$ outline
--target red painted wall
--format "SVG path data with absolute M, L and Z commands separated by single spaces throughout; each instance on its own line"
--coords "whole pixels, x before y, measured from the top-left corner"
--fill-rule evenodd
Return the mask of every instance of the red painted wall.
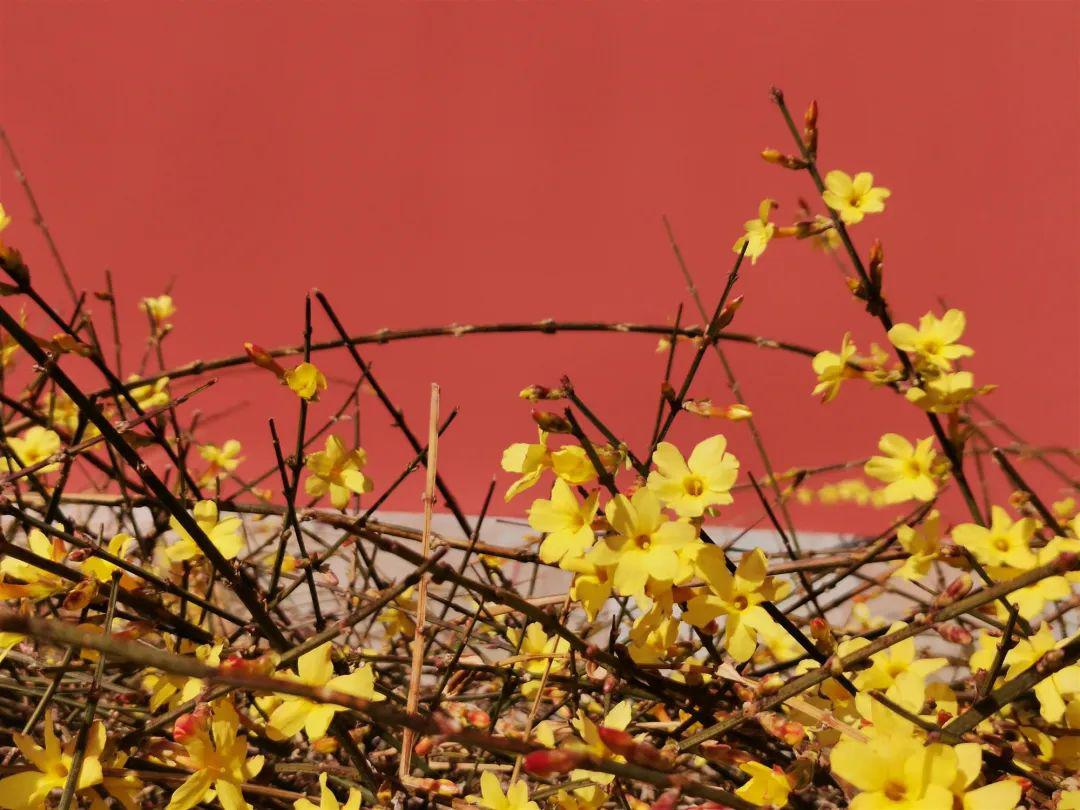
M 912 320 L 943 299 L 968 311 L 977 378 L 1002 386 L 988 402 L 1033 442 L 1080 443 L 1076 258 L 1079 4 L 1055 2 L 703 3 L 36 3 L 4 1 L 0 112 L 80 288 L 101 289 L 105 267 L 116 275 L 131 366 L 139 361 L 144 325 L 135 301 L 172 285 L 180 313 L 165 349 L 169 363 L 234 353 L 247 338 L 269 346 L 300 340 L 303 292 L 316 285 L 334 300 L 351 330 L 544 318 L 666 321 L 686 297 L 659 220 L 669 214 L 705 296 L 715 301 L 731 260 L 731 244 L 764 195 L 781 200 L 780 218 L 793 217 L 795 199 L 810 192 L 807 177 L 765 165 L 756 153 L 791 143 L 766 91 L 775 82 L 800 111 L 811 95 L 820 101 L 824 168 L 869 169 L 894 192 L 886 211 L 854 229 L 864 251 L 879 236 L 888 250 L 887 288 L 898 318 Z M 462 414 L 444 444 L 443 469 L 469 511 L 475 511 L 504 445 L 534 434 L 518 389 L 571 372 L 587 400 L 632 442 L 647 440 L 662 363 L 652 338 L 614 336 L 498 337 L 392 345 L 366 350 L 381 379 L 422 431 L 430 380 Z M 734 347 L 731 354 L 778 468 L 867 455 L 886 428 L 924 436 L 926 421 L 896 398 L 851 387 L 825 408 L 808 395 L 814 381 L 806 360 Z M 740 281 L 739 329 L 833 349 L 848 327 L 863 345 L 881 335 L 852 302 L 829 260 L 800 243 L 777 243 Z M 265 418 L 273 414 L 292 430 L 295 402 L 260 374 L 231 372 L 200 402 L 206 418 L 245 402 L 207 426 L 207 437 L 242 439 L 252 473 L 270 460 Z M 4 157 L 0 197 L 16 220 L 4 238 L 22 247 L 42 285 L 60 291 L 53 266 Z M 410 454 L 372 398 L 364 399 L 363 431 L 379 479 L 386 480 Z M 828 510 L 800 510 L 800 523 L 814 528 L 866 528 L 883 520 Z M 727 402 L 718 364 L 710 357 L 695 393 Z M 734 448 L 750 468 L 761 472 L 742 425 L 728 425 Z M 751 498 L 743 498 L 727 513 L 733 522 L 758 515 Z M 710 426 L 687 419 L 681 439 L 707 436 Z M 394 505 L 418 507 L 419 477 Z M 352 373 L 345 355 L 324 362 L 331 374 Z M 319 411 L 337 404 L 338 384 Z

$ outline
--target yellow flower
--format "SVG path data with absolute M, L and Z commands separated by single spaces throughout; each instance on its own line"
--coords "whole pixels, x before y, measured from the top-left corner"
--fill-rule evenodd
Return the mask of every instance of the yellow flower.
M 1025 570 L 1036 564 L 1036 557 L 1030 548 L 1030 541 L 1036 528 L 1034 519 L 1026 518 L 1013 522 L 1006 511 L 997 505 L 991 508 L 991 524 L 989 528 L 973 524 L 962 524 L 955 527 L 951 533 L 955 542 L 972 552 L 982 565 L 997 566 L 1009 566 Z
M 203 500 L 196 503 L 193 512 L 194 520 L 226 560 L 236 558 L 244 544 L 244 539 L 239 533 L 242 521 L 238 516 L 219 521 L 218 505 L 213 501 Z M 172 562 L 180 562 L 202 556 L 202 552 L 192 538 L 175 517 L 170 517 L 170 526 L 180 537 L 179 541 L 166 548 L 166 555 Z
M 517 474 L 519 478 L 511 484 L 504 496 L 506 503 L 521 492 L 535 485 L 540 479 L 545 470 L 550 469 L 560 478 L 573 486 L 587 484 L 597 478 L 596 470 L 583 448 L 575 445 L 567 445 L 553 452 L 548 448 L 548 432 L 538 430 L 539 438 L 536 444 L 516 443 L 509 446 L 503 453 L 501 464 L 503 470 Z M 595 449 L 602 464 L 612 472 L 618 464 L 619 454 L 608 446 L 598 445 Z
M 1015 591 L 1005 597 L 1008 601 L 1018 606 L 1020 615 L 1026 619 L 1033 619 L 1041 613 L 1047 604 L 1066 599 L 1072 595 L 1072 588 L 1066 574 L 1048 576 L 1029 586 Z M 1053 562 L 1063 551 L 1080 552 L 1080 541 L 1056 537 L 1037 553 L 1035 564 L 1040 566 Z M 1023 571 L 1007 568 L 992 568 L 990 574 L 996 580 L 1012 579 Z M 1007 616 L 1003 607 L 998 605 L 1004 618 Z
M 1040 713 L 1048 723 L 1057 723 L 1063 718 L 1066 709 L 1065 696 L 1080 693 L 1080 665 L 1075 664 L 1064 668 L 1041 680 L 1034 686 L 1033 691 L 1040 704 Z M 1048 625 L 1044 622 L 1035 635 L 1020 639 L 1015 646 L 1006 654 L 1005 663 L 1009 668 L 1006 674 L 1006 680 L 1011 680 L 1037 663 L 1046 654 L 1065 645 L 1069 640 L 1056 641 Z
M 547 444 L 548 434 L 542 430 L 538 430 L 539 439 L 537 444 L 521 443 L 512 444 L 504 451 L 501 462 L 502 469 L 520 476 L 509 488 L 503 498 L 508 503 L 514 496 L 536 484 L 544 470 L 551 467 L 551 457 Z
M 550 673 L 557 673 L 565 667 L 564 654 L 569 650 L 569 642 L 558 636 L 547 637 L 539 621 L 527 625 L 524 635 L 516 628 L 508 628 L 507 633 L 508 640 L 519 649 L 517 655 L 520 659 L 514 662 L 515 668 L 532 675 L 542 677 L 550 662 Z
M 229 439 L 220 447 L 211 444 L 201 445 L 198 449 L 200 455 L 209 465 L 200 478 L 200 483 L 206 483 L 214 481 L 217 477 L 234 471 L 244 459 L 239 455 L 242 449 L 241 443 L 234 439 Z
M 886 188 L 873 186 L 873 175 L 869 172 L 859 172 L 853 179 L 843 171 L 834 170 L 827 174 L 824 181 L 826 188 L 822 196 L 826 205 L 837 213 L 845 224 L 852 225 L 861 222 L 866 213 L 878 213 L 883 211 L 885 207 L 884 201 L 892 193 Z
M 0 232 L 6 229 L 12 220 L 11 216 L 7 214 L 2 204 L 0 204 Z
M 596 479 L 597 473 L 595 467 L 582 447 L 575 445 L 566 445 L 551 453 L 551 464 L 553 473 L 573 486 L 584 485 Z M 616 470 L 621 457 L 618 451 L 605 444 L 594 445 L 598 459 L 603 467 L 612 473 Z
M 970 790 L 982 771 L 982 750 L 978 743 L 963 743 L 953 747 L 938 743 L 926 745 L 911 723 L 878 704 L 873 705 L 873 725 L 864 729 L 870 738 L 866 743 L 843 737 L 830 754 L 833 773 L 860 791 L 849 805 L 857 810 L 1005 810 L 1014 809 L 1022 796 L 1018 782 L 1008 779 Z
M 54 426 L 62 428 L 69 434 L 74 434 L 77 428 L 80 411 L 76 405 L 65 395 L 61 393 L 50 393 L 46 399 L 44 410 Z M 98 435 L 98 430 L 93 424 L 88 422 L 84 427 L 83 439 Z
M 1019 802 L 1022 794 L 1020 786 L 1015 780 L 1007 779 L 985 785 L 974 790 L 967 790 L 981 775 L 982 767 L 982 747 L 976 743 L 963 743 L 952 747 L 956 762 L 956 778 L 950 788 L 956 797 L 961 799 L 963 810 L 1013 810 Z
M 798 659 L 803 653 L 803 649 L 789 633 L 778 624 L 774 622 L 768 625 L 762 624 L 757 633 L 757 641 L 767 649 L 769 653 L 776 662 L 788 662 Z
M 527 784 L 522 779 L 512 783 L 504 795 L 498 779 L 492 771 L 484 771 L 480 778 L 482 796 L 478 804 L 487 810 L 539 810 L 537 803 L 529 800 Z
M 740 770 L 749 775 L 750 780 L 737 789 L 736 794 L 746 801 L 759 806 L 782 807 L 786 805 L 789 793 L 791 789 L 791 784 L 786 775 L 778 768 L 771 768 L 754 760 L 740 765 Z
M 725 614 L 724 647 L 735 660 L 741 663 L 750 659 L 756 650 L 759 633 L 775 633 L 775 623 L 762 606 L 762 602 L 782 599 L 790 590 L 790 583 L 767 576 L 767 560 L 761 548 L 745 553 L 734 574 L 729 571 L 723 549 L 716 546 L 707 546 L 698 551 L 696 565 L 699 573 L 708 585 L 710 593 L 700 594 L 689 600 L 682 619 L 697 627 L 704 627 L 715 618 Z
M 915 354 L 917 367 L 933 372 L 951 372 L 953 360 L 974 355 L 974 350 L 957 342 L 965 331 L 966 317 L 963 311 L 950 308 L 940 320 L 930 312 L 921 317 L 917 328 L 909 323 L 898 323 L 889 330 L 888 335 L 894 346 L 903 351 Z
M 601 786 L 595 784 L 576 788 L 571 791 L 561 790 L 551 799 L 556 810 L 597 810 L 608 801 L 608 795 Z M 1077 810 L 1080 810 L 1080 805 L 1077 805 Z M 1076 793 L 1080 796 L 1080 790 Z
M 976 650 L 969 658 L 969 668 L 973 674 L 982 671 L 990 671 L 1000 641 L 985 630 L 980 630 L 976 637 Z
M 591 525 L 597 511 L 599 493 L 594 491 L 582 504 L 564 479 L 558 478 L 554 482 L 550 500 L 539 499 L 534 501 L 528 512 L 528 521 L 531 528 L 547 534 L 539 550 L 539 558 L 547 564 L 556 563 L 568 557 L 572 559 L 581 557 L 593 543 L 595 538 Z
M 377 702 L 386 699 L 374 689 L 374 673 L 370 666 L 360 666 L 349 674 L 335 677 L 331 657 L 332 644 L 328 642 L 302 655 L 297 662 L 298 674 L 285 673 L 284 678 L 315 687 L 323 687 L 370 701 Z M 334 704 L 319 703 L 300 696 L 280 694 L 281 703 L 271 712 L 268 727 L 283 738 L 291 737 L 303 729 L 311 741 L 324 737 L 334 715 L 345 708 Z
M 111 580 L 112 574 L 119 567 L 108 561 L 97 556 L 93 556 L 86 559 L 82 564 L 81 569 L 84 575 L 91 577 L 100 583 L 107 583 Z M 107 552 L 116 557 L 124 558 L 136 544 L 134 538 L 125 533 L 120 533 L 112 537 L 107 546 Z
M 758 217 L 745 222 L 744 226 L 746 233 L 737 239 L 732 250 L 737 254 L 742 253 L 744 245 L 747 245 L 745 255 L 751 259 L 752 264 L 756 264 L 756 260 L 763 254 L 776 229 L 775 224 L 768 221 L 771 211 L 776 205 L 774 200 L 766 198 L 759 203 Z
M 62 747 L 54 731 L 55 718 L 51 711 L 45 725 L 45 747 L 38 746 L 31 737 L 17 733 L 12 735 L 17 748 L 36 770 L 26 771 L 0 780 L 0 807 L 32 810 L 45 806 L 45 798 L 49 792 L 65 785 L 72 760 L 74 739 Z M 77 789 L 84 790 L 102 782 L 102 772 L 99 756 L 105 741 L 105 730 L 103 724 L 95 723 L 99 728 L 98 733 L 93 734 L 84 758 Z
M 918 580 L 928 575 L 931 563 L 938 559 L 942 534 L 941 529 L 940 513 L 936 509 L 928 513 L 925 520 L 921 525 L 915 527 L 904 525 L 897 530 L 897 539 L 901 546 L 910 555 L 899 569 L 891 575 L 910 580 Z
M 625 758 L 609 750 L 602 740 L 597 724 L 590 719 L 583 710 L 579 709 L 572 723 L 584 742 L 584 751 L 599 759 L 606 759 L 618 762 L 624 762 Z M 599 727 L 621 731 L 625 731 L 632 717 L 632 703 L 625 699 L 609 710 Z M 598 785 L 609 785 L 614 779 L 614 775 L 607 773 L 574 768 L 571 772 L 571 779 L 575 781 L 587 779 Z
M 949 788 L 957 777 L 955 755 L 944 745 L 925 746 L 900 720 L 885 723 L 875 703 L 875 722 L 869 741 L 861 742 L 847 736 L 842 737 L 832 750 L 830 757 L 832 772 L 859 792 L 849 805 L 856 810 L 953 810 L 953 796 Z
M 907 399 L 921 409 L 935 413 L 953 413 L 962 405 L 974 398 L 993 390 L 995 386 L 990 385 L 975 388 L 973 375 L 969 372 L 943 373 L 938 377 L 925 380 L 921 388 L 913 386 L 905 394 Z
M 914 712 L 922 709 L 926 677 L 944 666 L 948 661 L 943 658 L 926 658 L 918 655 L 914 638 L 908 638 L 870 657 L 871 666 L 857 673 L 854 679 L 854 685 L 862 691 L 875 690 L 886 692 L 887 696 Z M 845 655 L 869 643 L 860 637 L 845 650 Z M 904 629 L 907 625 L 903 622 L 894 622 L 889 629 L 890 634 Z
M 0 468 L 8 472 L 31 466 L 45 460 L 60 450 L 62 444 L 59 435 L 53 431 L 41 426 L 29 427 L 20 437 L 8 437 L 7 443 L 14 457 L 12 460 L 7 457 L 0 458 Z M 41 468 L 38 473 L 47 473 L 60 468 L 57 462 Z
M 920 440 L 915 447 L 906 439 L 896 434 L 888 433 L 881 438 L 878 447 L 886 456 L 874 456 L 864 466 L 864 472 L 869 476 L 887 483 L 882 496 L 886 503 L 894 504 L 913 499 L 925 502 L 933 499 L 937 493 L 937 485 L 934 477 L 933 466 L 936 456 L 932 446 L 934 438 L 930 437 Z
M 669 659 L 678 640 L 680 622 L 671 615 L 671 599 L 669 597 L 656 602 L 651 609 L 639 616 L 634 622 L 629 634 L 627 648 L 632 660 L 639 664 L 653 664 Z
M 239 718 L 230 701 L 222 700 L 213 705 L 208 732 L 206 719 L 196 719 L 187 727 L 185 736 L 179 740 L 188 754 L 177 758 L 179 763 L 194 772 L 173 794 L 166 810 L 186 810 L 209 800 L 207 796 L 212 787 L 223 810 L 250 810 L 251 806 L 243 798 L 241 786 L 255 777 L 262 768 L 264 760 L 262 755 L 247 758 L 247 737 L 238 735 Z M 194 715 L 184 715 L 177 722 L 178 726 L 186 719 Z
M 855 358 L 863 369 L 863 377 L 873 385 L 878 386 L 886 385 L 903 379 L 904 374 L 898 363 L 889 364 L 892 356 L 876 343 L 871 343 L 870 351 L 868 355 Z
M 129 392 L 141 411 L 145 412 L 164 407 L 170 400 L 170 395 L 168 389 L 169 377 L 163 377 L 151 383 L 131 388 Z M 138 375 L 129 375 L 129 381 L 140 379 Z
M 1068 522 L 1077 516 L 1077 500 L 1070 496 L 1052 503 L 1052 510 L 1056 518 L 1061 522 Z
M 595 621 L 596 617 L 612 593 L 611 571 L 610 567 L 601 567 L 584 558 L 576 558 L 563 561 L 562 568 L 576 574 L 570 589 L 571 598 L 582 605 L 590 621 Z
M 44 569 L 18 559 L 6 554 L 0 561 L 0 572 L 5 580 L 0 582 L 0 599 L 28 598 L 36 601 L 63 592 L 74 584 Z M 59 538 L 54 538 L 50 541 L 39 529 L 32 529 L 27 538 L 30 551 L 39 557 L 52 562 L 61 563 L 65 559 L 66 551 L 64 544 Z M 14 583 L 6 581 L 6 577 L 13 577 L 22 582 Z
M 142 680 L 142 687 L 150 692 L 149 707 L 154 712 L 163 705 L 167 705 L 174 710 L 181 705 L 196 698 L 205 687 L 205 683 L 202 679 L 171 673 L 167 673 L 149 670 Z M 199 645 L 194 651 L 195 657 L 199 662 L 208 666 L 217 667 L 221 662 L 220 657 L 224 644 L 212 644 Z
M 698 443 L 687 461 L 673 444 L 666 442 L 658 444 L 652 458 L 657 469 L 649 473 L 647 486 L 664 504 L 672 509 L 681 517 L 700 517 L 710 506 L 731 504 L 733 500 L 730 491 L 737 477 L 739 465 L 738 459 L 726 451 L 726 438 L 722 435 L 717 435 Z
M 352 494 L 363 494 L 373 490 L 373 481 L 361 471 L 367 462 L 367 454 L 363 449 L 359 448 L 347 452 L 342 441 L 333 434 L 327 437 L 324 451 L 314 453 L 307 458 L 306 464 L 309 474 L 305 481 L 305 492 L 317 498 L 329 492 L 333 506 L 338 509 L 345 509 Z
M 12 338 L 5 332 L 0 332 L 0 368 L 7 369 L 14 366 L 14 357 L 20 348 L 20 344 Z
M 173 300 L 170 295 L 164 294 L 159 296 L 143 298 L 140 303 L 140 309 L 148 313 L 157 324 L 163 324 L 175 313 L 176 309 Z
M 647 583 L 652 581 L 669 585 L 687 579 L 692 572 L 692 568 L 678 553 L 698 542 L 696 528 L 686 521 L 670 521 L 661 511 L 660 502 L 650 489 L 639 489 L 630 500 L 620 494 L 608 502 L 605 512 L 608 521 L 616 533 L 596 545 L 587 555 L 588 561 L 601 566 L 614 566 L 613 583 L 615 591 L 624 596 L 638 596 L 643 594 Z
M 290 389 L 301 398 L 308 401 L 317 400 L 319 392 L 327 389 L 327 381 L 325 375 L 313 364 L 309 362 L 302 362 L 284 373 L 284 380 Z
M 354 788 L 350 789 L 348 801 L 343 807 L 327 786 L 328 774 L 324 772 L 319 774 L 320 794 L 320 804 L 317 806 L 307 798 L 298 799 L 294 803 L 294 810 L 360 810 L 362 797 L 360 791 Z
M 417 600 L 414 592 L 415 588 L 410 587 L 396 597 L 393 603 L 380 614 L 379 621 L 385 626 L 388 637 L 400 635 L 411 639 L 415 633 L 415 623 L 411 614 L 415 613 Z
M 843 380 L 858 376 L 858 372 L 851 368 L 848 364 L 854 356 L 857 350 L 855 344 L 851 340 L 850 332 L 844 334 L 839 353 L 828 351 L 823 351 L 816 354 L 812 361 L 812 367 L 818 378 L 818 383 L 812 393 L 815 395 L 822 394 L 822 402 L 831 402 L 837 395 Z

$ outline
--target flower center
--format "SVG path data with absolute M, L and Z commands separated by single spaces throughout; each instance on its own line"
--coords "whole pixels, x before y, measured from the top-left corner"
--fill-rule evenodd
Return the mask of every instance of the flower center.
M 634 542 L 639 548 L 644 550 L 649 548 L 651 544 L 651 535 L 645 534 L 641 534 L 634 537 Z
M 994 548 L 1002 552 L 1008 551 L 1010 546 L 1008 538 L 1000 536 L 994 539 L 993 544 Z
M 886 784 L 884 791 L 885 796 L 891 801 L 898 802 L 903 800 L 906 795 L 906 786 L 900 782 L 891 781 Z
M 737 610 L 742 611 L 746 609 L 749 605 L 749 599 L 744 595 L 740 594 L 735 597 L 733 601 L 733 604 Z
M 702 495 L 705 490 L 705 485 L 703 480 L 697 476 L 691 476 L 684 479 L 683 486 L 687 494 L 696 497 Z
M 922 468 L 918 461 L 914 459 L 908 459 L 904 461 L 904 471 L 907 477 L 912 478 L 916 478 L 922 475 Z

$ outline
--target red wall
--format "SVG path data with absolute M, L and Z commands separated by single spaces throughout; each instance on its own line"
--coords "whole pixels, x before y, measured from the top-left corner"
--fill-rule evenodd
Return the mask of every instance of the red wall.
M 178 327 L 165 346 L 169 363 L 234 353 L 247 338 L 269 346 L 300 340 L 303 292 L 316 285 L 334 300 L 351 330 L 544 318 L 666 321 L 686 297 L 659 220 L 668 213 L 707 300 L 715 300 L 731 260 L 731 244 L 764 195 L 778 198 L 789 218 L 809 179 L 762 163 L 759 149 L 791 144 L 766 91 L 775 82 L 799 110 L 812 95 L 820 101 L 824 168 L 869 169 L 894 192 L 886 211 L 854 229 L 864 251 L 876 235 L 887 245 L 887 292 L 900 319 L 914 319 L 941 298 L 968 311 L 977 379 L 1001 384 L 989 403 L 1031 441 L 1078 445 L 1077 282 L 1078 4 L 1053 2 L 933 3 L 402 3 L 334 4 L 6 2 L 2 10 L 0 112 L 80 288 L 101 289 L 105 267 L 117 277 L 130 364 L 138 362 L 144 325 L 135 301 L 174 283 Z M 475 511 L 504 444 L 534 434 L 518 389 L 571 372 L 588 401 L 639 446 L 651 426 L 661 362 L 653 338 L 502 336 L 369 348 L 378 376 L 423 430 L 428 383 L 437 380 L 462 414 L 444 444 L 443 467 L 468 511 Z M 808 396 L 814 380 L 805 360 L 733 347 L 732 359 L 779 468 L 865 456 L 886 428 L 925 436 L 925 421 L 896 398 L 851 387 L 826 408 Z M 803 244 L 778 243 L 742 278 L 739 329 L 834 349 L 849 325 L 862 346 L 881 335 L 851 301 L 830 262 Z M 238 436 L 249 450 L 249 474 L 270 460 L 264 416 L 277 416 L 291 432 L 295 402 L 259 374 L 231 373 L 200 404 L 207 418 L 236 403 L 249 403 L 207 425 L 207 437 Z M 56 273 L 4 157 L 0 197 L 16 220 L 4 237 L 23 248 L 41 284 L 59 290 Z M 364 435 L 380 480 L 388 479 L 410 454 L 372 398 L 364 399 Z M 801 523 L 818 528 L 868 527 L 884 518 L 803 509 Z M 728 401 L 714 357 L 693 392 Z M 737 452 L 760 473 L 743 425 L 728 425 Z M 758 515 L 751 498 L 741 498 L 728 514 L 733 522 Z M 422 482 L 417 478 L 395 506 L 416 509 Z M 707 436 L 710 425 L 688 419 L 681 438 Z M 333 374 L 352 373 L 345 356 L 324 362 Z

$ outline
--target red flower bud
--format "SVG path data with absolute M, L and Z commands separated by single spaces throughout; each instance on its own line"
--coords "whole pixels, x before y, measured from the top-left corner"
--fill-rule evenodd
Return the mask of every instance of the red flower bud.
M 415 745 L 413 750 L 415 754 L 422 757 L 426 757 L 433 749 L 435 745 L 435 739 L 429 736 L 424 736 Z
M 466 722 L 470 725 L 477 728 L 488 728 L 491 722 L 489 713 L 479 709 L 471 709 L 465 716 Z
M 973 640 L 972 634 L 964 628 L 955 624 L 937 625 L 935 629 L 942 638 L 949 642 L 961 645 L 971 644 Z
M 259 346 L 250 342 L 244 342 L 244 348 L 245 352 L 252 363 L 273 373 L 280 379 L 284 377 L 285 370 L 266 350 Z
M 531 752 L 524 757 L 523 764 L 526 771 L 541 776 L 548 776 L 558 774 L 564 774 L 578 767 L 585 761 L 586 757 L 583 753 L 577 751 L 562 749 L 553 749 L 549 750 L 539 750 Z

